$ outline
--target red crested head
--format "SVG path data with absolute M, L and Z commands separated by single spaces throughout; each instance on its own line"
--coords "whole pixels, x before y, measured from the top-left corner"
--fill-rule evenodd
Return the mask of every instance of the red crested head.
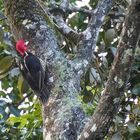
M 28 47 L 24 41 L 25 40 L 20 39 L 22 40 L 18 40 L 16 44 L 16 49 L 19 53 L 19 54 L 23 56 L 28 49 Z

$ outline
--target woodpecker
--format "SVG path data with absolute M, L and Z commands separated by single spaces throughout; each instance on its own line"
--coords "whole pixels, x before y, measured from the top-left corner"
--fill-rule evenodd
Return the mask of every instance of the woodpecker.
M 45 76 L 42 66 L 39 59 L 34 55 L 32 53 L 28 52 L 28 47 L 24 41 L 24 40 L 20 39 L 22 40 L 17 41 L 16 45 L 16 49 L 19 54 L 20 54 L 21 58 L 21 60 L 19 62 L 19 67 L 23 76 L 23 77 L 27 82 L 31 88 L 35 93 L 42 103 L 48 102 L 47 101 L 49 97 L 49 92 L 44 82 Z

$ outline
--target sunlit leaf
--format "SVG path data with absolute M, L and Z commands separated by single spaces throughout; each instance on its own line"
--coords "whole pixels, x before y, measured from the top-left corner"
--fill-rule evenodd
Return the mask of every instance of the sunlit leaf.
M 20 93 L 21 93 L 21 92 L 23 81 L 24 80 L 21 74 L 18 79 L 18 82 L 17 87 Z
M 92 87 L 88 86 L 86 86 L 87 91 L 93 90 L 92 89 Z
M 21 118 L 21 121 L 19 125 L 18 126 L 19 129 L 23 129 L 24 127 L 27 123 L 27 119 L 23 118 Z
M 21 121 L 20 118 L 21 117 L 9 117 L 7 121 L 9 124 L 14 125 L 14 123 L 16 123 Z

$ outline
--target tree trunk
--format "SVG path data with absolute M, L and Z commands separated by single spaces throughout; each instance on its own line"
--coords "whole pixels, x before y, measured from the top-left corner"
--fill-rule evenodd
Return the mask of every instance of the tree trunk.
M 82 109 L 82 105 L 79 99 L 80 85 L 80 79 L 83 72 L 79 67 L 78 63 L 74 63 L 70 60 L 67 60 L 64 55 L 60 50 L 58 45 L 58 41 L 54 31 L 50 27 L 46 22 L 41 14 L 42 12 L 38 4 L 33 0 L 26 0 L 22 1 L 16 0 L 8 0 L 4 1 L 5 9 L 5 14 L 8 18 L 8 21 L 10 25 L 12 33 L 13 33 L 15 40 L 22 39 L 29 41 L 29 46 L 32 51 L 40 58 L 43 66 L 46 72 L 46 77 L 48 80 L 46 84 L 51 93 L 48 103 L 42 105 L 43 123 L 44 128 L 43 131 L 45 140 L 67 139 L 72 140 L 76 140 L 82 129 L 86 120 L 85 114 Z

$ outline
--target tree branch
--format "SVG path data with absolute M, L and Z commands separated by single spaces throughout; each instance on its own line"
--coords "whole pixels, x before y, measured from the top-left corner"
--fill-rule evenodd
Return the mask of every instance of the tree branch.
M 78 33 L 68 26 L 67 25 L 64 20 L 62 16 L 63 15 L 61 15 L 57 14 L 59 15 L 54 15 L 54 20 L 57 25 L 58 29 L 64 36 L 65 37 L 76 45 L 78 44 L 76 43 L 78 43 L 80 39 L 80 35 Z
M 60 6 L 61 10 L 62 8 L 65 12 L 69 6 L 69 0 L 61 0 Z
M 66 8 L 65 9 L 66 12 L 70 14 L 70 13 L 77 12 L 81 12 L 87 14 L 89 16 L 93 15 L 94 12 L 91 10 L 86 9 L 81 7 L 79 7 L 69 4 L 70 5 Z M 49 12 L 62 11 L 62 8 L 56 5 L 54 4 L 56 3 L 51 3 L 53 4 L 50 4 Z
M 97 38 L 101 27 L 105 16 L 106 16 L 109 11 L 110 10 L 114 0 L 100 0 L 98 4 L 96 9 L 94 10 L 88 25 L 87 29 L 81 33 L 83 37 L 82 38 L 80 43 L 81 47 L 80 48 L 79 55 L 81 55 L 81 59 L 85 59 L 89 62 L 87 66 L 88 66 L 91 61 L 92 57 L 92 54 L 96 45 Z
M 123 94 L 129 79 L 131 70 L 132 63 L 134 59 L 135 50 L 139 40 L 140 34 L 140 7 L 139 9 L 140 1 L 136 0 L 132 2 L 132 3 L 129 7 L 127 16 L 125 20 L 124 26 L 122 31 L 121 38 L 119 42 L 117 51 L 109 76 L 105 89 L 101 98 L 99 102 L 99 104 L 95 112 L 90 121 L 86 125 L 78 140 L 94 140 L 99 139 L 97 140 L 102 140 L 107 133 L 110 126 L 114 117 L 118 111 L 120 106 L 121 101 L 124 96 Z
M 75 44 L 77 44 L 80 38 L 80 35 L 66 24 L 66 22 L 64 21 L 62 13 L 66 10 L 69 2 L 67 0 L 63 0 L 60 5 L 61 8 L 57 9 L 54 10 L 56 10 L 53 15 L 48 12 L 48 10 L 46 10 L 40 1 L 41 0 L 36 0 L 45 14 L 46 14 L 47 20 L 49 19 L 50 22 L 51 20 L 51 25 L 55 27 L 61 34 L 69 40 L 73 42 Z M 52 8 L 53 7 L 55 7 L 55 5 L 54 1 L 51 1 Z M 61 9 L 64 8 L 63 10 Z
M 79 73 L 83 74 L 83 72 L 85 72 L 90 65 L 93 57 L 94 48 L 95 48 L 98 35 L 103 22 L 104 18 L 108 13 L 111 8 L 112 5 L 114 0 L 100 0 L 100 1 L 97 6 L 97 7 L 94 11 L 94 13 L 92 10 L 92 16 L 88 25 L 87 29 L 81 33 L 79 45 L 79 53 L 78 51 L 77 55 L 73 61 L 75 63 L 79 66 L 74 68 L 79 71 Z
M 59 10 L 55 13 L 54 14 L 54 18 L 53 18 L 56 23 L 57 24 L 59 28 L 58 28 L 62 33 L 65 37 L 66 37 L 71 41 L 77 45 L 78 41 L 79 43 L 80 36 L 79 34 L 67 25 L 63 18 L 64 11 L 65 13 L 66 11 L 69 6 L 69 0 L 61 0 L 60 7 L 61 10 Z

